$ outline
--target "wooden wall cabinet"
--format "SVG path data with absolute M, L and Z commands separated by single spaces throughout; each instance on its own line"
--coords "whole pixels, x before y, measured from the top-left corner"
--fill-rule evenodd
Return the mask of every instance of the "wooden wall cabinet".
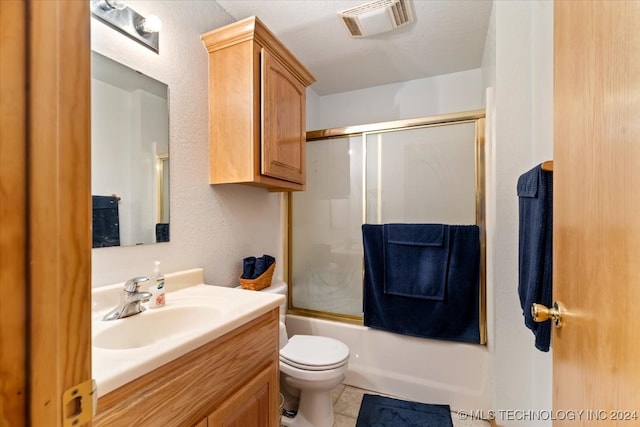
M 279 309 L 276 308 L 239 328 L 101 397 L 98 402 L 98 412 L 92 423 L 93 427 L 110 426 L 147 426 L 248 427 L 280 427 L 279 395 Z
M 209 144 L 210 184 L 239 183 L 255 185 L 278 191 L 305 190 L 306 88 L 316 80 L 293 55 L 264 25 L 257 17 L 251 17 L 201 35 L 203 42 L 209 53 Z

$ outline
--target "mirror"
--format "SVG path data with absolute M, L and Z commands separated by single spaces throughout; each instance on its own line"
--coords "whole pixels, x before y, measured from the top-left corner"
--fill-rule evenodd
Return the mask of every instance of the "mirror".
M 92 164 L 93 247 L 142 245 L 169 241 L 169 129 L 168 86 L 158 81 L 95 52 L 92 52 L 92 85 L 91 89 L 92 123 Z

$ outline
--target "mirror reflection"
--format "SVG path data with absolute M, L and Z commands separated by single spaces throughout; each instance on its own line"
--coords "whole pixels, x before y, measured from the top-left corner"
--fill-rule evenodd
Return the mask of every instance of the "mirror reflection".
M 168 90 L 167 85 L 92 51 L 92 192 L 93 214 L 93 247 L 124 246 L 149 244 L 169 241 L 169 141 Z

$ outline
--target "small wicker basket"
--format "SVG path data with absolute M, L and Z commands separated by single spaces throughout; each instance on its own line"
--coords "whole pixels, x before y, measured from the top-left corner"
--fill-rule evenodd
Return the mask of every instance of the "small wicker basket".
M 275 262 L 273 262 L 262 275 L 254 279 L 246 279 L 241 276 L 239 279 L 242 288 L 250 290 L 260 290 L 270 286 L 275 268 Z

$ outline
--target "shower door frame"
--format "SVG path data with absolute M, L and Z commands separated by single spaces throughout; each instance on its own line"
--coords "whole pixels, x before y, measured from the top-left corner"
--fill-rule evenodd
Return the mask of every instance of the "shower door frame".
M 485 216 L 485 109 L 464 112 L 360 125 L 308 131 L 306 137 L 306 142 L 336 138 L 341 138 L 355 136 L 361 136 L 366 153 L 366 135 L 388 132 L 440 126 L 457 125 L 467 123 L 475 123 L 475 184 L 476 224 L 480 229 L 481 256 L 480 263 L 480 296 L 479 300 L 480 326 L 480 344 L 486 344 L 486 235 Z M 363 317 L 303 308 L 293 307 L 294 284 L 289 282 L 292 275 L 292 195 L 290 191 L 284 199 L 286 218 L 286 247 L 283 252 L 286 256 L 285 280 L 289 285 L 287 308 L 287 313 L 298 315 L 363 325 Z M 366 219 L 366 193 L 363 187 L 363 224 Z M 366 164 L 363 164 L 363 176 L 366 176 Z

